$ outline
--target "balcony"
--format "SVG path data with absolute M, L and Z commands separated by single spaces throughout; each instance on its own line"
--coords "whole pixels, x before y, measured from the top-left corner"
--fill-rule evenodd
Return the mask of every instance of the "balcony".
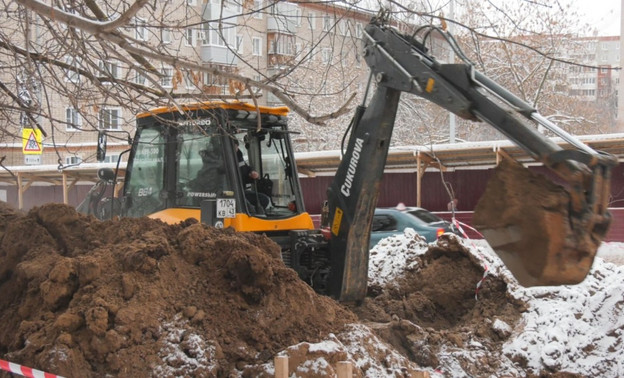
M 267 33 L 268 55 L 268 68 L 275 68 L 291 65 L 295 57 L 295 36 L 287 34 L 273 32 Z
M 284 2 L 277 2 L 271 8 L 271 14 L 267 20 L 267 32 L 273 32 L 284 33 L 293 35 L 297 32 L 297 28 L 300 26 L 301 20 L 301 13 L 299 7 L 295 4 Z
M 234 53 L 227 47 L 223 46 L 209 45 L 202 45 L 200 52 L 200 56 L 203 63 L 210 63 L 230 65 L 237 65 L 238 59 Z
M 202 12 L 202 21 L 218 20 L 222 17 L 229 21 L 221 25 L 223 35 L 217 32 L 219 26 L 218 22 L 210 22 L 205 25 L 205 29 L 201 31 L 199 39 L 201 44 L 200 55 L 202 62 L 207 63 L 231 65 L 237 65 L 238 59 L 232 50 L 234 50 L 236 45 L 236 33 L 237 17 L 233 17 L 239 13 L 235 8 L 227 5 L 222 9 L 220 4 L 209 3 L 205 3 Z

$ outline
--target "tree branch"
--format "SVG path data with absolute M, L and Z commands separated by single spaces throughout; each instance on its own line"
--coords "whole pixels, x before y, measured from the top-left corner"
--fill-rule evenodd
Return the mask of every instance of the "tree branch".
M 18 104 L 20 108 L 26 115 L 36 126 L 38 130 L 40 130 L 43 136 L 47 138 L 47 134 L 45 131 L 33 116 L 32 116 L 30 107 L 24 103 L 20 97 L 16 95 L 0 80 L 0 89 L 1 89 Z
M 118 46 L 124 49 L 129 53 L 163 62 L 175 67 L 188 69 L 220 76 L 229 79 L 237 80 L 251 86 L 263 89 L 272 93 L 293 110 L 309 122 L 321 125 L 328 119 L 334 118 L 349 111 L 348 106 L 354 95 L 337 110 L 326 115 L 312 116 L 285 94 L 282 89 L 253 80 L 238 74 L 226 72 L 213 68 L 200 65 L 177 57 L 164 55 L 157 51 L 153 51 L 133 45 L 128 41 L 137 42 L 116 32 L 106 32 L 101 29 L 105 23 L 92 21 L 63 11 L 36 0 L 15 0 L 20 4 L 32 10 L 42 17 L 47 18 L 53 13 L 55 20 L 84 31 Z

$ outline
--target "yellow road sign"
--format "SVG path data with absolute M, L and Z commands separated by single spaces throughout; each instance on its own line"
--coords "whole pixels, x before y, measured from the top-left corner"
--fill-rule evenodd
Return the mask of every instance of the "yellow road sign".
M 22 133 L 23 147 L 23 155 L 38 155 L 42 154 L 43 149 L 42 142 L 42 135 L 41 130 L 37 129 L 24 128 Z

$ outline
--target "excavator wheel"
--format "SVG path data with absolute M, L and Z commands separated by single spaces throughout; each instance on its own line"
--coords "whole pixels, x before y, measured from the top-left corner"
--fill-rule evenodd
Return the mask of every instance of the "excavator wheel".
M 570 195 L 564 188 L 550 181 L 543 176 L 530 171 L 515 161 L 504 159 L 495 171 L 475 209 L 474 224 L 482 233 L 490 245 L 521 285 L 528 287 L 532 286 L 577 284 L 584 280 L 590 270 L 598 248 L 608 228 L 610 217 L 601 217 L 599 221 L 594 221 L 590 218 L 582 219 L 578 216 L 570 216 Z

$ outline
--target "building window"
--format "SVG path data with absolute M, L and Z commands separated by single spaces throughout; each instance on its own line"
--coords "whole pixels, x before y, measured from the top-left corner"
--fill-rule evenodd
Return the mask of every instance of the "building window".
M 194 73 L 193 72 L 189 70 L 190 71 L 185 71 L 184 77 L 186 89 L 193 89 L 197 87 Z
M 253 76 L 253 80 L 257 82 L 262 82 L 263 78 L 261 74 L 254 74 Z M 257 88 L 256 90 L 256 94 L 260 94 L 262 93 L 262 89 L 261 88 Z
M 117 163 L 120 159 L 120 155 L 118 154 L 107 154 L 104 159 L 103 162 L 104 163 Z
M 192 28 L 186 28 L 185 33 L 185 46 L 195 46 L 196 44 L 196 34 L 194 29 Z
M 196 0 L 187 0 L 187 4 L 190 6 L 195 6 L 197 4 Z
M 210 32 L 210 39 L 209 43 L 212 45 L 221 46 L 225 47 L 227 45 L 226 44 L 220 33 L 218 29 L 212 29 Z M 227 29 L 223 29 L 223 37 L 226 37 Z
M 82 119 L 80 113 L 75 108 L 71 107 L 66 107 L 66 131 L 80 131 L 82 124 Z
M 331 16 L 329 15 L 325 15 L 323 18 L 323 31 L 328 32 L 331 28 Z
M 315 23 L 316 25 L 316 14 L 313 12 L 308 12 L 308 16 L 307 17 L 310 30 L 315 30 L 316 28 Z
M 162 67 L 161 70 L 161 86 L 165 88 L 171 88 L 172 86 L 173 69 L 170 67 Z
M 237 35 L 236 38 L 236 52 L 240 54 L 243 54 L 243 36 L 241 35 Z
M 100 110 L 99 115 L 99 128 L 102 130 L 119 130 L 121 127 L 121 109 L 117 108 L 105 107 Z
M 253 37 L 252 40 L 252 54 L 255 56 L 262 56 L 262 50 L 261 52 L 262 46 L 262 39 L 257 37 Z
M 220 27 L 217 23 L 205 23 L 203 26 L 203 30 L 201 34 L 204 39 L 203 42 L 204 45 L 210 45 L 226 47 L 229 46 L 233 49 L 236 47 L 237 40 L 236 29 L 236 25 L 230 24 L 224 24 Z
M 65 58 L 65 63 L 72 68 L 65 69 L 65 81 L 76 83 L 80 82 L 80 76 L 78 72 L 78 69 L 80 65 L 80 58 L 69 56 Z
M 215 75 L 208 73 L 203 73 L 202 81 L 203 85 L 203 92 L 210 94 L 224 94 L 228 92 L 229 86 L 229 80 L 221 75 Z M 219 70 L 223 72 L 234 72 L 235 67 L 231 66 L 223 65 L 208 65 L 207 68 L 213 68 Z
M 253 11 L 255 12 L 253 17 L 256 19 L 262 19 L 263 17 L 262 13 L 263 11 L 263 0 L 254 0 L 254 6 Z
M 200 32 L 199 33 L 198 39 L 201 41 L 201 45 L 204 46 L 211 44 L 210 43 L 209 37 L 210 39 L 210 27 L 209 23 L 205 23 L 200 27 L 202 28 Z
M 146 22 L 144 19 L 136 18 L 135 20 L 136 24 L 135 33 L 135 39 L 139 40 L 140 41 L 145 41 L 149 38 L 147 38 L 147 33 Z
M 299 8 L 297 8 L 295 12 L 295 16 L 296 20 L 295 20 L 297 28 L 298 26 L 299 28 L 302 24 L 302 10 Z
M 243 8 L 242 3 L 243 5 L 244 0 L 234 0 L 226 2 L 226 6 L 233 10 L 236 14 L 240 14 L 243 12 Z M 220 1 L 216 3 L 220 5 Z
M 348 26 L 347 21 L 343 19 L 338 21 L 338 27 L 339 31 L 342 36 L 347 36 L 348 34 Z
M 167 44 L 171 43 L 171 30 L 166 28 L 162 28 L 164 29 L 161 29 L 161 41 L 163 44 Z
M 110 60 L 106 61 L 99 61 L 99 68 L 106 76 L 111 77 L 116 79 L 120 77 L 120 70 L 118 62 Z
M 362 38 L 363 34 L 363 25 L 361 23 L 357 23 L 356 28 L 356 34 L 357 38 Z
M 79 156 L 66 156 L 65 159 L 65 165 L 77 165 L 81 163 L 82 162 L 82 158 Z
M 325 63 L 329 63 L 331 60 L 331 48 L 324 48 L 321 50 L 322 58 L 322 62 Z
M 293 46 L 294 48 L 294 36 L 281 35 L 272 41 L 270 47 L 270 53 L 273 54 L 287 55 L 291 56 L 294 55 Z
M 146 85 L 146 76 L 139 72 L 136 72 L 134 79 L 136 84 L 142 85 Z

